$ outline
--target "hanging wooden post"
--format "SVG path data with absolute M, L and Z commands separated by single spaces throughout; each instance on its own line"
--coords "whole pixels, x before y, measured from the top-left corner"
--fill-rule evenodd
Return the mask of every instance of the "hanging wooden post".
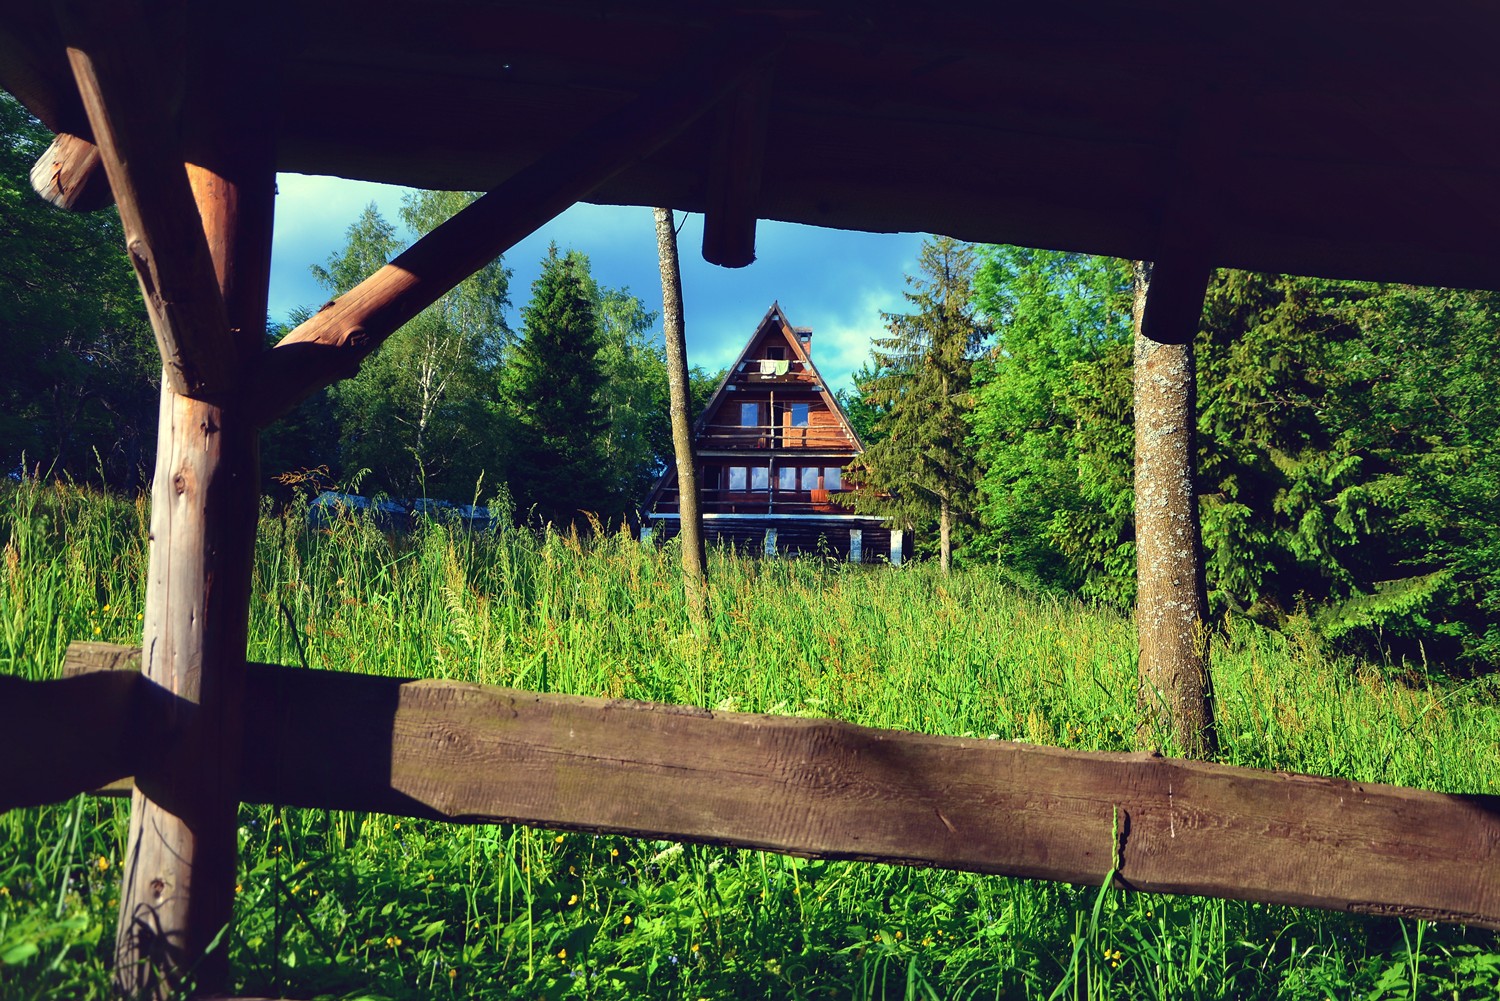
M 263 347 L 274 195 L 274 147 L 267 112 L 264 48 L 255 44 L 249 24 L 188 26 L 203 44 L 190 55 L 183 146 L 179 147 L 155 73 L 157 68 L 136 4 L 88 1 L 64 3 L 59 10 L 77 80 L 127 234 L 164 357 L 144 632 L 144 675 L 169 696 L 164 725 L 137 777 L 121 891 L 116 951 L 116 989 L 130 997 L 157 998 L 222 989 L 228 972 L 223 934 L 232 918 L 248 605 L 258 503 L 257 429 L 243 402 L 241 373 Z
M 760 194 L 772 87 L 774 80 L 772 67 L 766 66 L 726 99 L 719 112 L 718 132 L 708 171 L 708 186 L 702 252 L 708 262 L 730 268 L 745 267 L 754 262 L 758 203 Z

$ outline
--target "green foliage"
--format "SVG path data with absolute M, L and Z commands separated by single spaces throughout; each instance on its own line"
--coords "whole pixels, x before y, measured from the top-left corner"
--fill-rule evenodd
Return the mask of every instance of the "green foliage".
M 988 325 L 975 313 L 971 285 L 975 268 L 973 247 L 945 237 L 931 237 L 924 243 L 918 261 L 920 276 L 908 276 L 906 298 L 916 311 L 910 314 L 885 314 L 889 335 L 873 341 L 874 369 L 860 386 L 860 409 L 872 407 L 871 435 L 864 453 L 847 467 L 853 490 L 846 496 L 858 511 L 884 515 L 905 526 L 926 528 L 941 521 L 970 520 L 975 504 L 974 464 L 965 417 L 974 404 L 970 394 L 972 358 L 988 335 Z
M 560 254 L 555 244 L 550 247 L 523 314 L 524 333 L 506 374 L 505 401 L 515 420 L 515 456 L 511 488 L 523 512 L 533 513 L 541 522 L 571 525 L 583 510 L 598 513 L 608 495 L 604 437 L 609 425 L 602 396 L 605 379 L 599 356 L 603 344 L 595 309 L 595 295 L 586 257 L 575 253 Z
M 242 807 L 236 925 L 227 939 L 236 995 L 341 998 L 745 998 L 1161 998 L 1490 997 L 1500 990 L 1500 943 L 1495 933 L 1315 911 L 725 849 L 490 825 L 460 827 L 360 813 Z M 435 522 L 397 538 L 358 518 L 315 531 L 291 508 L 260 525 L 250 629 L 252 658 L 311 666 L 839 719 L 938 734 L 999 737 L 1092 750 L 1128 750 L 1134 729 L 1133 632 L 1129 618 L 1092 606 L 1019 594 L 994 567 L 969 566 L 944 579 L 920 564 L 894 571 L 813 561 L 757 561 L 713 551 L 709 630 L 700 638 L 686 618 L 676 549 L 649 549 L 620 534 L 582 542 L 556 533 L 470 533 Z M 1500 688 L 1490 681 L 1416 686 L 1383 680 L 1381 672 L 1239 620 L 1215 650 L 1227 762 L 1464 792 L 1493 792 L 1500 769 Z M 0 670 L 36 679 L 55 676 L 70 638 L 138 643 L 146 573 L 146 504 L 28 482 L 0 487 Z M 127 830 L 127 802 L 88 798 L 0 815 L 0 999 L 108 998 L 119 875 Z
M 979 461 L 984 528 L 982 542 L 1016 578 L 1038 586 L 1124 602 L 1134 594 L 1130 340 L 1131 277 L 1128 262 L 1084 255 L 998 246 L 984 248 L 975 281 L 976 303 L 996 324 L 996 345 L 976 367 L 976 404 L 970 418 Z
M 1500 660 L 1500 606 L 1495 598 L 1500 551 L 1500 420 L 1488 402 L 1494 382 L 1485 360 L 1500 349 L 1500 302 L 1493 294 L 1223 272 L 1210 285 L 1197 341 L 1200 510 L 1211 608 L 1288 629 L 1304 621 L 1326 640 L 1345 648 L 1479 670 Z M 1034 586 L 1126 604 L 1134 592 L 1129 287 L 1127 263 L 1078 255 L 989 247 L 976 281 L 978 303 L 998 323 L 997 347 L 976 365 L 976 406 L 971 418 L 981 475 L 983 542 L 1015 578 Z
M 160 363 L 134 275 L 125 256 L 123 235 L 115 209 L 85 214 L 65 212 L 47 205 L 30 188 L 29 171 L 52 137 L 17 101 L 0 91 L 0 324 L 8 359 L 0 371 L 0 471 L 15 473 L 24 461 L 32 469 L 80 479 L 102 478 L 114 486 L 131 489 L 149 482 L 155 432 Z
M 337 383 L 329 392 L 339 438 L 339 457 L 333 473 L 370 469 L 372 488 L 401 496 L 465 497 L 482 476 L 502 479 L 506 460 L 500 449 L 508 427 L 498 402 L 499 368 L 512 342 L 504 313 L 508 305 L 509 270 L 496 258 L 393 334 L 353 378 Z M 312 272 L 334 297 L 341 295 L 382 266 L 402 248 L 395 227 L 371 204 L 348 229 L 345 246 Z M 475 198 L 472 192 L 413 191 L 404 197 L 401 215 L 406 228 L 418 235 L 429 231 Z

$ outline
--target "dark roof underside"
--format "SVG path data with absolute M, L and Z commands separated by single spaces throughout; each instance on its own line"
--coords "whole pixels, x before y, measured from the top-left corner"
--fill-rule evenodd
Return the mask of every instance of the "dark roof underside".
M 282 122 L 279 168 L 427 187 L 489 189 L 555 145 L 638 95 L 734 16 L 770 21 L 787 40 L 774 68 L 759 217 L 870 231 L 935 231 L 963 238 L 1153 259 L 1163 251 L 1163 219 L 1192 220 L 1213 264 L 1261 270 L 1482 287 L 1500 286 L 1500 71 L 1492 49 L 1500 31 L 1500 6 L 1475 2 L 1328 4 L 1273 2 L 1051 0 L 1042 4 L 785 3 L 427 2 L 302 0 L 282 6 L 275 22 Z M 0 0 L 0 81 L 53 128 L 88 136 L 48 5 Z M 715 116 L 708 116 L 661 151 L 607 183 L 590 200 L 702 210 Z M 219 45 L 235 32 L 206 31 Z

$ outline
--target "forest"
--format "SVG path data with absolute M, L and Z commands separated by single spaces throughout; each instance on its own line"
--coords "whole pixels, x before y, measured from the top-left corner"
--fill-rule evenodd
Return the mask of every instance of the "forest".
M 1482 674 L 1500 662 L 1500 473 L 1489 363 L 1500 348 L 1497 294 L 1220 271 L 1212 281 L 1197 338 L 1198 486 L 1211 613 L 1246 619 L 1411 670 Z M 909 312 L 870 319 L 886 330 L 842 401 L 868 446 L 857 503 L 901 519 L 933 553 L 948 521 L 956 563 L 992 565 L 1016 586 L 1127 608 L 1134 596 L 1131 458 L 1131 275 L 1128 261 L 1010 247 L 972 247 L 933 237 L 908 282 Z M 671 455 L 665 367 L 655 311 L 630 291 L 598 284 L 582 251 L 553 247 L 511 330 L 506 310 L 522 297 L 499 259 L 408 323 L 356 376 L 320 393 L 262 436 L 262 486 L 278 503 L 325 488 L 499 504 L 520 524 L 568 523 L 587 511 L 606 525 L 628 519 Z M 0 99 L 0 322 L 12 360 L 0 373 L 0 458 L 9 475 L 98 483 L 129 494 L 146 488 L 153 457 L 159 362 L 113 213 L 57 213 L 31 195 L 26 173 L 51 137 L 9 96 Z M 307 262 L 332 299 L 401 250 L 403 233 L 425 233 L 470 200 L 465 192 L 411 192 L 395 221 L 370 208 L 349 226 L 344 246 L 326 262 Z M 717 378 L 696 370 L 693 391 L 701 404 Z M 267 322 L 268 341 L 285 331 Z

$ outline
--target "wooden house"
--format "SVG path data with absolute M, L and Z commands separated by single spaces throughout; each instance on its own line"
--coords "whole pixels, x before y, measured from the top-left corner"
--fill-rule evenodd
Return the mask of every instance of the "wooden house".
M 844 469 L 863 450 L 862 442 L 812 360 L 812 330 L 792 325 L 779 303 L 772 303 L 694 425 L 694 448 L 698 463 L 705 540 L 772 554 L 828 552 L 857 562 L 884 558 L 898 564 L 910 552 L 907 534 L 891 527 L 884 518 L 854 512 L 837 501 L 847 491 Z M 674 464 L 661 477 L 643 507 L 643 523 L 659 536 L 675 535 L 679 527 L 678 479 Z

